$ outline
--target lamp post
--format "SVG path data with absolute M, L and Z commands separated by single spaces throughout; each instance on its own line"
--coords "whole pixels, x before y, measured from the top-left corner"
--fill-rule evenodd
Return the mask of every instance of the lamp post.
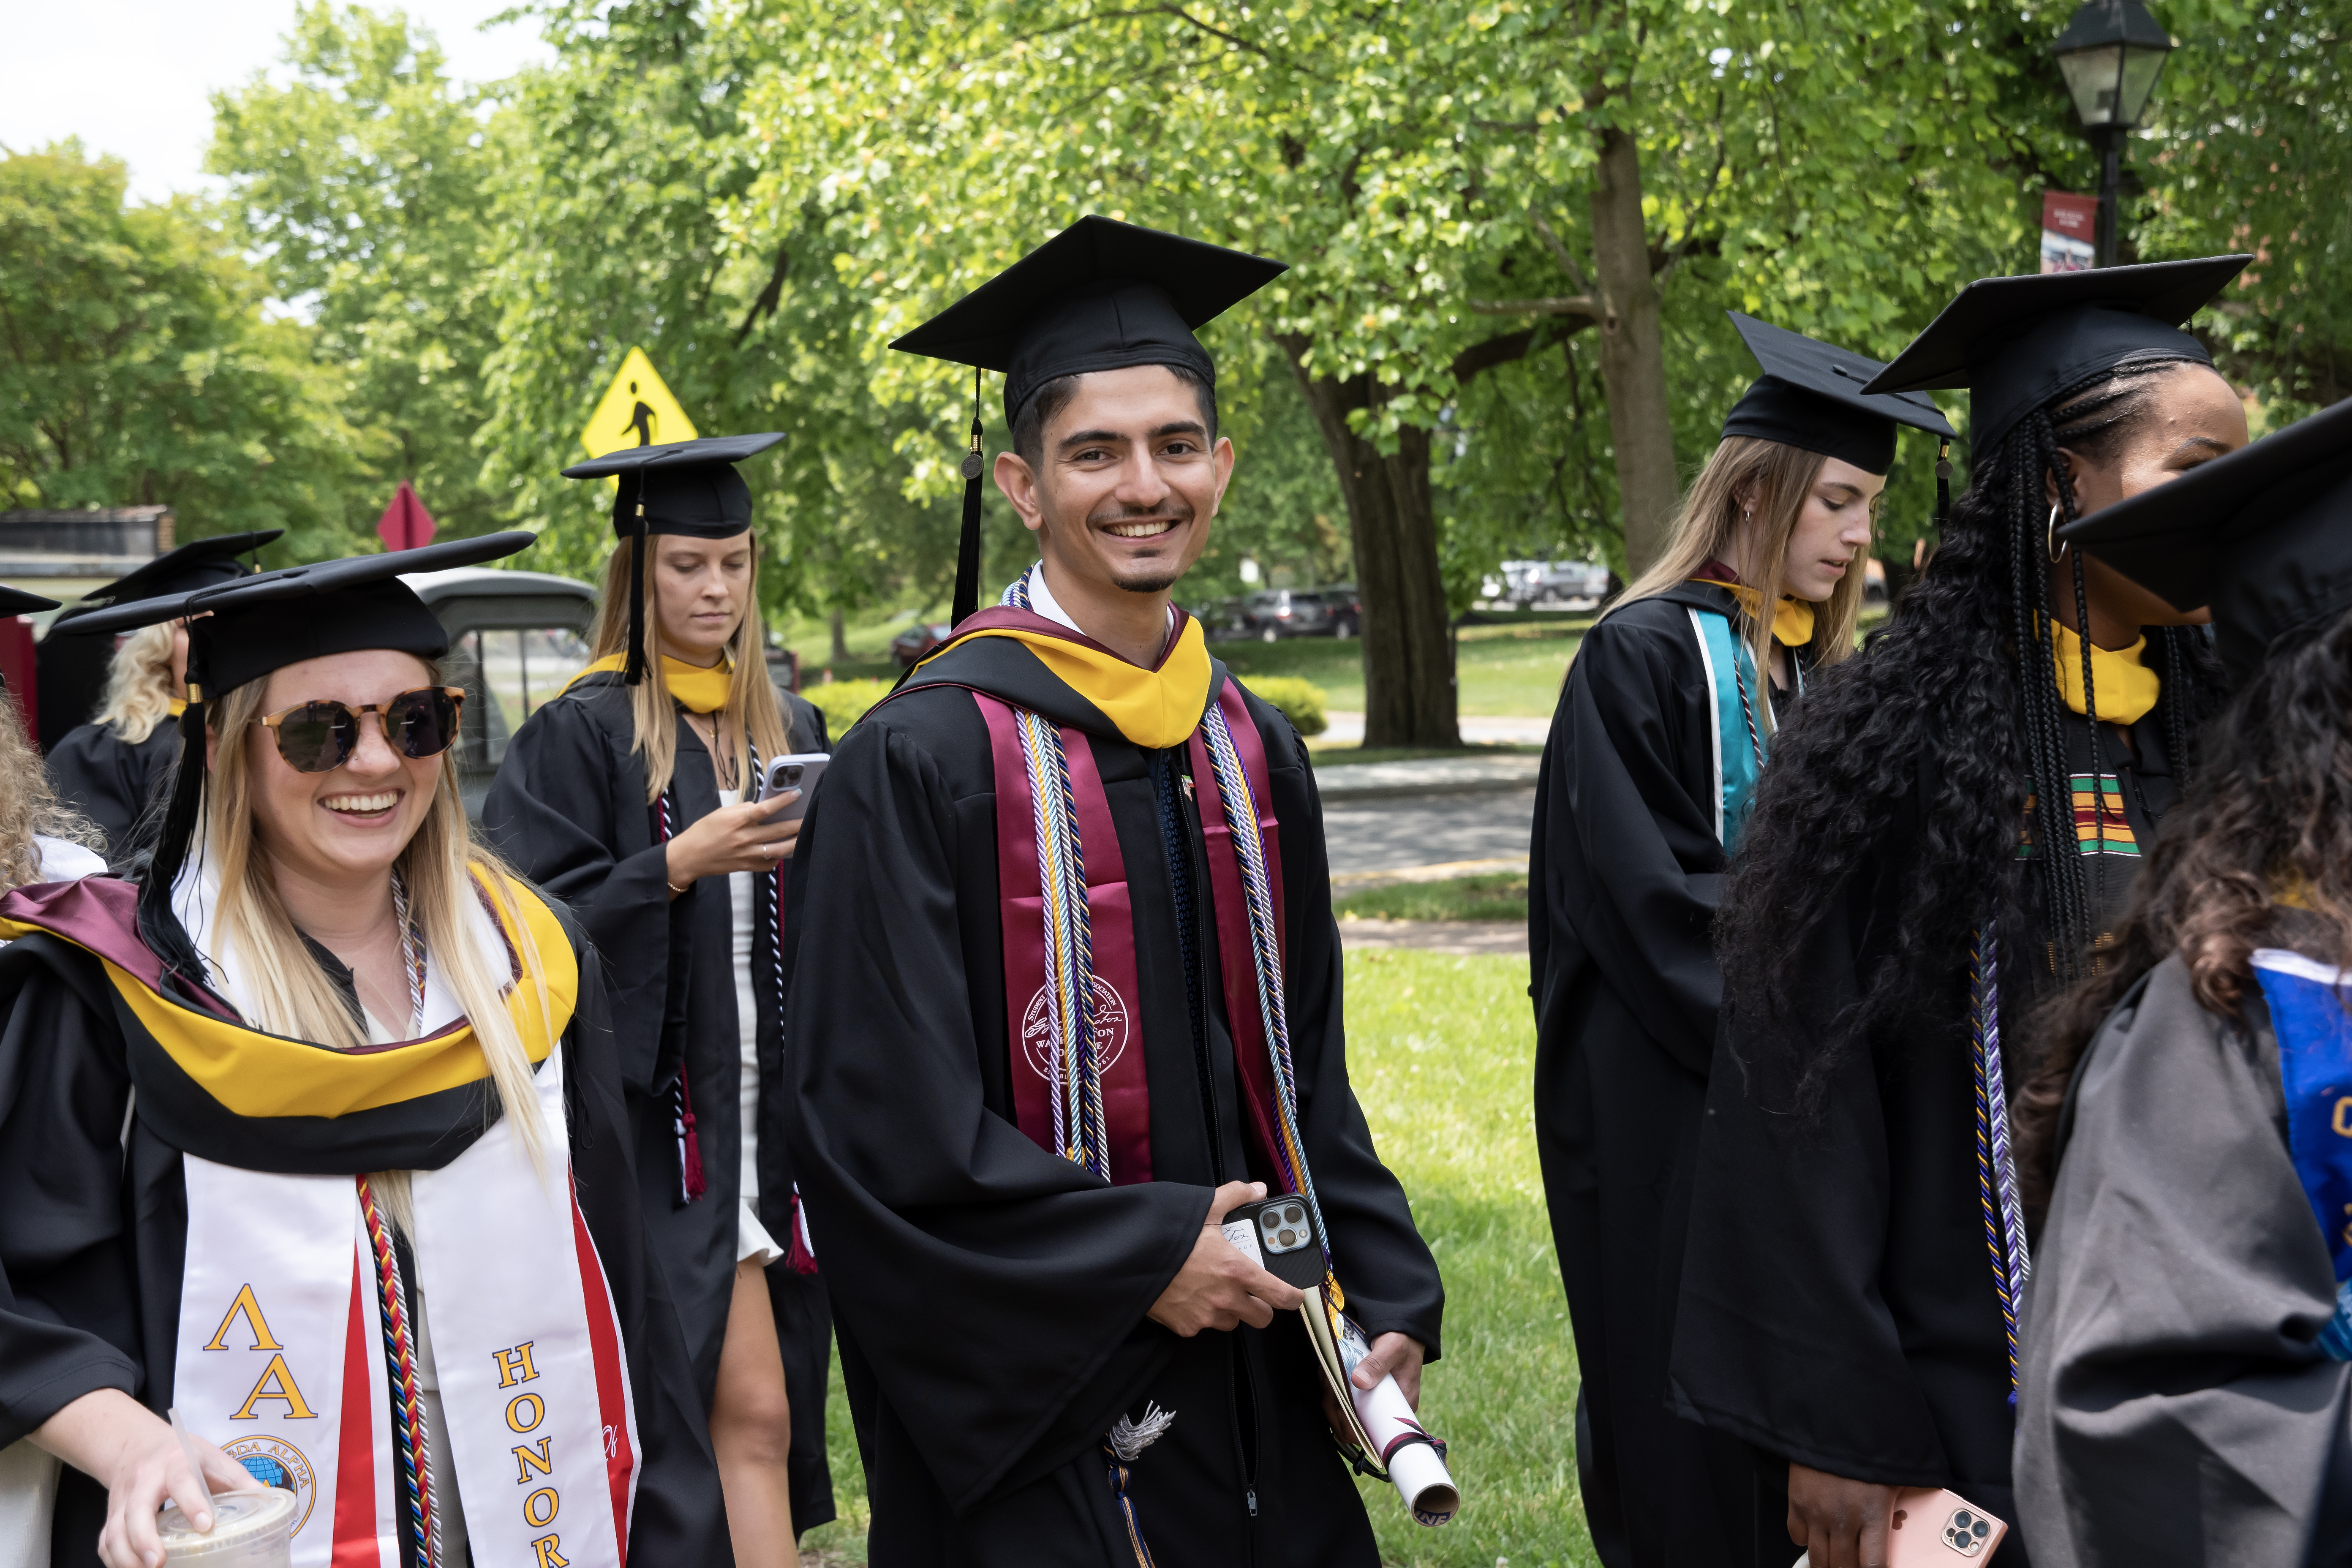
M 2090 142 L 2101 153 L 2102 166 L 2095 264 L 2100 268 L 2116 264 L 2122 148 L 2146 107 L 2174 41 L 2138 0 L 2086 0 L 2052 47 Z

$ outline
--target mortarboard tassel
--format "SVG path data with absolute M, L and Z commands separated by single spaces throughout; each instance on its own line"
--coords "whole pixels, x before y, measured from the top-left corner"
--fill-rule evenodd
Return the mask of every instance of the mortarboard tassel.
M 1938 537 L 1949 516 L 1951 467 L 1948 457 L 1949 440 L 1939 438 L 1937 461 L 1936 466 L 1937 493 L 1934 523 Z
M 645 472 L 642 467 L 636 471 L 638 494 L 633 522 L 628 644 L 625 675 L 625 683 L 633 688 L 640 684 L 646 673 L 643 629 L 645 599 L 645 557 L 648 539 L 644 501 Z
M 981 371 L 975 367 L 973 409 L 969 449 L 961 467 L 966 481 L 963 503 L 956 582 L 951 606 L 950 625 L 959 625 L 978 609 L 982 564 L 982 426 L 980 409 Z
M 201 984 L 208 981 L 208 969 L 173 909 L 172 892 L 197 828 L 205 776 L 205 726 L 203 689 L 197 677 L 202 666 L 198 647 L 192 645 L 187 703 L 180 718 L 181 747 L 169 802 L 142 878 L 137 902 L 137 924 L 143 943 L 160 958 L 165 974 L 176 973 Z

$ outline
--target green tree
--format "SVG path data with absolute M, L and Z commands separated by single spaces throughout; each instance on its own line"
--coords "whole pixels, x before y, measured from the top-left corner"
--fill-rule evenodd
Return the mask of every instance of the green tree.
M 488 417 L 480 375 L 498 324 L 487 286 L 493 257 L 504 248 L 482 194 L 496 155 L 481 94 L 453 85 L 431 34 L 402 15 L 314 1 L 299 6 L 282 58 L 291 73 L 281 82 L 265 71 L 242 89 L 213 95 L 215 131 L 206 168 L 227 178 L 236 232 L 281 300 L 298 302 L 311 322 L 311 353 L 345 380 L 351 420 L 369 434 L 366 492 L 353 499 L 359 513 L 382 505 L 399 479 L 412 479 L 447 535 L 474 534 L 503 526 L 511 517 L 508 498 L 483 483 L 473 437 Z M 371 528 L 373 515 L 352 517 L 355 530 Z
M 162 205 L 128 204 L 122 163 L 91 156 L 72 140 L 32 153 L 0 153 L 0 499 L 16 508 L 171 504 L 184 536 L 274 527 L 290 531 L 279 551 L 297 560 L 334 552 L 350 542 L 343 510 L 360 436 L 341 419 L 341 384 L 311 363 L 302 326 L 264 319 L 267 288 L 198 204 L 184 196 Z

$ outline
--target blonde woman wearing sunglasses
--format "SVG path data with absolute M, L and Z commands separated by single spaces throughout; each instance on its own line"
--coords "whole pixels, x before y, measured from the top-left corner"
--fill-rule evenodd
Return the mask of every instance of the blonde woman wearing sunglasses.
M 394 573 L 496 559 L 530 542 L 508 535 L 289 570 L 97 613 L 93 631 L 189 617 L 191 725 L 147 880 L 20 889 L 1 902 L 0 1092 L 0 1442 L 26 1434 L 72 1468 L 55 1507 L 57 1557 L 143 1568 L 161 1563 L 160 1531 L 282 1515 L 302 1568 L 361 1559 L 418 1564 L 726 1563 L 717 1473 L 698 1410 L 675 1394 L 688 1374 L 677 1318 L 646 1247 L 598 966 L 570 919 L 469 839 L 450 759 L 462 699 L 437 678 L 446 634 Z M 163 1417 L 171 1410 L 194 1437 L 184 1447 Z

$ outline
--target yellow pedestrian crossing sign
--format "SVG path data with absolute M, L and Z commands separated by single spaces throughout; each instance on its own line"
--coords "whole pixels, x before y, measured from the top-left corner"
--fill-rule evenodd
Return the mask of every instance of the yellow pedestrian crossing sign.
M 697 438 L 698 432 L 641 348 L 633 346 L 581 434 L 581 443 L 588 457 L 597 458 L 622 447 L 663 444 Z

